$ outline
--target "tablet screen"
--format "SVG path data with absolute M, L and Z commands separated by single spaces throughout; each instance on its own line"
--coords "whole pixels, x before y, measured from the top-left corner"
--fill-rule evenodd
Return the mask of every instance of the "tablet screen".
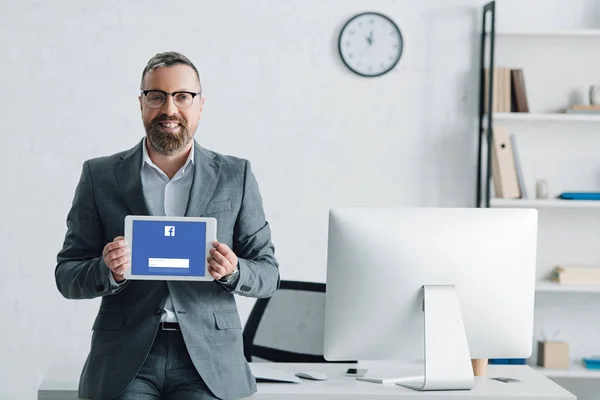
M 134 220 L 132 227 L 132 240 L 131 247 L 132 251 L 131 268 L 132 275 L 176 276 L 204 276 L 206 261 L 206 222 L 156 221 Z

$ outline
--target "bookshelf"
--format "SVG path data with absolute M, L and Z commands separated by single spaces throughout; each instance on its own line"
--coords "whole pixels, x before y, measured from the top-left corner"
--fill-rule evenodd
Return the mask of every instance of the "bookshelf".
M 600 370 L 591 370 L 584 367 L 581 362 L 573 361 L 571 365 L 568 369 L 553 369 L 538 367 L 532 367 L 537 371 L 550 378 L 565 378 L 588 379 L 600 379 Z
M 600 285 L 564 285 L 549 280 L 552 272 L 558 264 L 577 264 L 600 265 L 600 201 L 585 201 L 563 200 L 556 198 L 561 192 L 600 191 L 600 114 L 565 112 L 575 105 L 585 105 L 589 100 L 589 86 L 600 84 L 600 29 L 520 31 L 503 31 L 496 26 L 496 10 L 499 2 L 492 1 L 483 7 L 483 26 L 481 36 L 479 85 L 479 116 L 476 195 L 476 207 L 511 208 L 533 208 L 538 210 L 539 225 L 534 326 L 534 351 L 527 363 L 543 374 L 561 383 L 569 381 L 569 391 L 587 393 L 577 398 L 592 399 L 584 385 L 594 385 L 593 393 L 600 393 L 600 371 L 587 369 L 577 360 L 600 354 L 600 320 L 596 317 L 600 306 Z M 494 129 L 501 125 L 509 130 L 516 140 L 517 156 L 522 169 L 521 175 L 527 190 L 527 198 L 495 198 L 491 164 Z M 486 112 L 485 102 L 491 104 L 494 97 L 494 74 L 484 74 L 484 68 L 523 69 L 529 112 Z M 562 339 L 568 342 L 572 365 L 566 370 L 547 369 L 535 366 L 537 359 L 536 342 L 544 336 L 542 332 L 551 332 L 562 330 Z M 535 199 L 535 186 L 538 179 L 547 180 L 549 189 L 549 199 Z
M 560 284 L 555 282 L 549 281 L 538 281 L 536 284 L 536 292 L 565 293 L 600 293 L 600 285 L 588 285 Z
M 600 123 L 600 115 L 586 114 L 551 113 L 494 113 L 492 116 L 494 123 L 519 122 L 525 123 L 528 122 L 532 123 L 543 122 L 561 122 L 568 123 L 585 122 Z
M 600 201 L 569 200 L 551 199 L 510 199 L 492 198 L 490 201 L 490 207 L 507 208 L 533 208 L 537 209 L 554 208 L 600 208 Z
M 497 31 L 495 36 L 504 37 L 530 37 L 553 38 L 600 38 L 600 29 L 584 29 L 580 30 L 567 30 L 545 31 Z

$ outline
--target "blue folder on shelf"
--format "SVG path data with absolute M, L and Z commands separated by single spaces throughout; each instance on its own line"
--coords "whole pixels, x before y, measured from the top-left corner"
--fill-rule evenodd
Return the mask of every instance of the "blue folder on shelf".
M 600 192 L 563 192 L 565 193 L 561 193 L 558 197 L 559 199 L 570 200 L 599 200 L 600 202 Z
M 596 356 L 593 357 L 583 358 L 583 362 L 585 367 L 588 369 L 596 370 L 600 370 L 600 357 Z

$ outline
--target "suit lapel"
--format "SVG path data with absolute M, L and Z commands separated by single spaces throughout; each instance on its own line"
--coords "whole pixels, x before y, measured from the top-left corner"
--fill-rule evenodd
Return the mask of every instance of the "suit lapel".
M 121 156 L 121 160 L 116 167 L 116 177 L 117 183 L 122 194 L 133 215 L 150 215 L 145 201 L 141 179 L 141 171 L 143 152 L 142 148 L 144 141 L 142 140 L 139 144 L 125 154 Z
M 198 217 L 202 215 L 216 187 L 220 173 L 220 166 L 215 159 L 213 154 L 204 149 L 195 142 L 194 145 L 194 173 L 192 186 L 190 191 L 190 195 L 186 211 L 184 216 L 193 216 Z

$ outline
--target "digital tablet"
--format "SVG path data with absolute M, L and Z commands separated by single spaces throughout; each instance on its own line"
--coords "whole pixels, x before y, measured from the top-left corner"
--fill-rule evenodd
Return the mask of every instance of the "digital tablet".
M 140 216 L 128 215 L 125 219 L 125 239 L 129 245 L 131 260 L 131 268 L 127 269 L 124 275 L 127 280 L 171 280 L 210 281 L 215 280 L 208 271 L 208 264 L 206 260 L 212 247 L 212 243 L 216 238 L 216 218 L 188 217 Z

